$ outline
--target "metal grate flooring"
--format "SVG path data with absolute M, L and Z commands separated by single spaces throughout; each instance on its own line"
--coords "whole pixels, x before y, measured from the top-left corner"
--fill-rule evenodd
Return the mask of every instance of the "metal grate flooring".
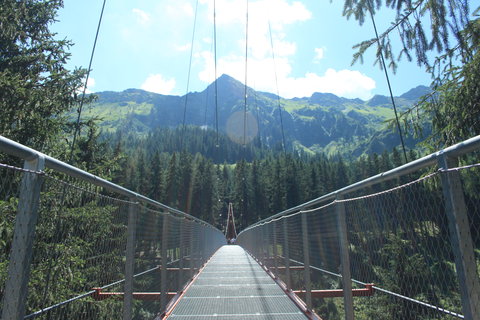
M 248 255 L 241 247 L 234 245 L 225 245 L 217 251 L 196 280 L 184 295 L 168 318 L 177 320 L 188 319 L 206 319 L 219 320 L 256 319 L 260 320 L 269 319 L 289 320 L 308 319 L 283 291 L 258 264 L 255 260 Z

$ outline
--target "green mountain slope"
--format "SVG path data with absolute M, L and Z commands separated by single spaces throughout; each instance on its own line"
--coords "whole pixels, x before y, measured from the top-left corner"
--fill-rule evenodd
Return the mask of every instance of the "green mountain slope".
M 396 133 L 387 128 L 386 121 L 394 117 L 389 97 L 377 95 L 368 101 L 338 97 L 329 93 L 315 93 L 310 97 L 285 99 L 270 93 L 260 92 L 247 88 L 247 109 L 249 113 L 247 123 L 247 141 L 258 135 L 264 145 L 272 147 L 282 142 L 281 120 L 282 120 L 288 149 L 294 148 L 307 151 L 358 156 L 364 153 L 380 153 L 385 149 L 390 149 L 399 144 L 399 139 Z M 215 82 L 208 86 L 204 91 L 190 93 L 184 96 L 167 96 L 136 89 L 131 89 L 120 92 L 97 92 L 98 100 L 85 111 L 84 117 L 97 117 L 101 119 L 100 124 L 104 131 L 111 132 L 119 131 L 145 133 L 159 127 L 176 127 L 183 124 L 185 114 L 185 124 L 212 128 L 216 127 L 215 115 L 218 114 L 218 126 L 220 131 L 226 133 L 235 141 L 243 144 L 244 94 L 244 84 L 226 75 L 222 75 L 217 81 L 217 93 L 218 109 L 215 111 Z M 419 86 L 395 98 L 398 110 L 403 110 L 411 106 L 423 95 L 429 92 L 429 87 Z M 408 146 L 413 147 L 417 141 L 407 137 L 406 142 Z M 280 102 L 282 108 L 281 115 L 278 106 Z

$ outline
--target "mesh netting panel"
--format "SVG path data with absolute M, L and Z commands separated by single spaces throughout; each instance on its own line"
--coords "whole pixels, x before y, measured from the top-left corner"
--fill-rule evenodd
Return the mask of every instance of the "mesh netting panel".
M 405 177 L 362 190 L 345 199 L 263 222 L 239 234 L 239 243 L 272 270 L 286 283 L 290 283 L 293 290 L 305 290 L 308 286 L 305 272 L 302 268 L 308 257 L 310 265 L 310 287 L 314 290 L 342 289 L 342 252 L 348 251 L 353 288 L 357 293 L 366 289 L 365 284 L 374 284 L 374 295 L 354 297 L 354 311 L 356 319 L 444 319 L 463 318 L 462 304 L 454 250 L 456 240 L 452 239 L 451 218 L 447 214 L 445 192 L 458 206 L 465 201 L 469 230 L 469 234 L 462 233 L 463 237 L 471 237 L 478 280 L 480 255 L 480 166 L 473 165 L 430 174 L 421 179 L 409 182 Z M 342 319 L 344 315 L 344 300 L 340 298 L 319 298 L 324 292 L 313 294 L 312 308 L 316 313 L 329 319 Z M 446 175 L 460 174 L 461 188 L 452 181 L 453 190 L 444 191 Z M 346 236 L 347 244 L 343 250 L 341 246 L 342 225 L 340 212 L 345 209 Z M 304 292 L 299 297 L 306 299 Z
M 457 313 L 462 312 L 447 219 L 445 213 L 441 191 L 439 187 L 439 175 L 386 193 L 345 202 L 349 235 L 352 279 L 365 283 L 374 283 L 379 289 L 372 298 L 357 298 L 354 303 L 361 311 L 356 312 L 359 318 L 400 319 L 424 319 L 450 317 L 437 309 L 444 309 Z
M 17 208 L 20 182 L 23 174 L 20 170 L 4 165 L 0 164 L 0 300 L 2 304 L 5 293 L 5 284 L 7 273 L 9 259 L 14 231 L 14 227 Z M 0 312 L 3 306 L 0 304 Z
M 104 287 L 105 291 L 119 288 L 115 283 L 124 279 L 124 275 L 127 221 L 129 202 L 104 196 L 98 193 L 95 187 L 81 182 L 67 182 L 46 176 L 40 200 L 39 218 L 36 229 L 36 235 L 33 247 L 33 258 L 31 267 L 26 310 L 27 315 L 91 291 L 95 287 Z M 90 295 L 44 312 L 35 318 L 56 319 L 65 319 L 73 316 L 77 319 L 108 319 L 121 315 L 122 301 L 96 301 Z

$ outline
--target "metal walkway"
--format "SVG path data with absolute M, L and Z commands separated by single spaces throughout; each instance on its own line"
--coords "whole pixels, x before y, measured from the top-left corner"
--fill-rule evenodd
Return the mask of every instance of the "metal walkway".
M 225 245 L 218 250 L 175 307 L 167 319 L 212 319 L 217 320 L 226 319 L 230 320 L 245 319 L 274 319 L 287 320 L 308 319 L 297 306 L 251 256 L 246 253 L 240 246 L 232 245 Z

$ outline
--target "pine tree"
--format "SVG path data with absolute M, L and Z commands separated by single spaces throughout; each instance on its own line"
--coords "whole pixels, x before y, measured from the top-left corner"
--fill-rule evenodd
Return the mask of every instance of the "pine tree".
M 160 156 L 159 152 L 157 150 L 150 162 L 151 172 L 151 176 L 150 180 L 151 188 L 149 194 L 151 198 L 158 201 L 162 199 L 162 195 L 164 194 L 165 187 L 163 177 L 163 171 L 161 167 Z
M 215 226 L 220 230 L 223 230 L 224 221 L 223 221 L 226 216 L 226 212 L 223 207 L 222 195 L 222 191 L 224 188 L 224 183 L 221 178 L 221 174 L 222 172 L 220 166 L 212 164 L 212 170 L 214 173 L 212 179 L 213 183 L 212 198 L 212 211 L 216 216 L 216 222 Z
M 463 54 L 467 54 L 470 50 L 468 43 L 468 36 L 461 32 L 470 24 L 469 0 L 421 0 L 413 2 L 409 0 L 388 0 L 384 2 L 380 0 L 345 0 L 343 14 L 348 19 L 353 17 L 361 24 L 370 19 L 370 14 L 379 14 L 390 9 L 396 13 L 396 17 L 389 28 L 379 35 L 381 48 L 377 48 L 375 63 L 381 64 L 381 52 L 391 68 L 396 69 L 398 61 L 405 56 L 409 61 L 413 59 L 411 55 L 415 55 L 418 65 L 430 68 L 431 64 L 427 54 L 432 51 L 438 54 L 444 54 L 457 49 Z M 377 39 L 373 38 L 365 41 L 353 47 L 358 49 L 354 56 L 354 62 L 358 60 L 363 61 L 363 55 L 368 49 L 377 45 Z M 391 38 L 400 36 L 401 44 L 399 52 L 394 52 Z M 450 44 L 454 39 L 454 45 Z
M 195 158 L 192 173 L 192 181 L 187 202 L 187 207 L 186 212 L 191 214 L 202 219 L 206 219 L 205 214 L 203 211 L 204 206 L 203 203 L 203 190 L 204 184 L 203 180 L 204 170 L 204 164 L 198 153 Z
M 319 186 L 318 180 L 318 176 L 314 166 L 310 162 L 306 169 L 306 173 L 305 182 L 306 184 L 305 189 L 306 187 L 305 197 L 304 201 L 308 201 L 318 197 L 322 194 L 321 193 Z
M 208 160 L 204 159 L 203 184 L 203 193 L 202 191 L 203 203 L 202 210 L 203 214 L 206 218 L 205 220 L 211 224 L 216 225 L 218 220 L 219 212 L 214 210 L 214 200 L 215 202 L 214 193 L 214 182 L 215 184 L 214 168 L 212 162 Z
M 248 183 L 248 173 L 247 162 L 244 160 L 240 160 L 236 165 L 234 172 L 234 187 L 233 191 L 234 207 L 237 213 L 237 219 L 239 219 L 241 227 L 243 228 L 247 227 L 251 217 L 249 210 L 250 208 L 249 203 L 251 200 L 251 187 Z
M 177 158 L 177 153 L 173 153 L 173 155 L 171 156 L 169 164 L 166 175 L 166 195 L 165 202 L 167 205 L 177 207 L 179 202 L 177 196 L 178 196 L 178 192 L 180 188 L 179 183 L 179 176 Z
M 82 80 L 85 75 L 85 70 L 78 69 L 74 71 L 67 70 L 65 66 L 70 55 L 67 49 L 73 44 L 67 40 L 55 40 L 55 34 L 49 30 L 50 25 L 54 22 L 57 10 L 63 6 L 63 1 L 59 0 L 46 1 L 34 0 L 21 1 L 13 0 L 3 0 L 0 7 L 0 109 L 2 113 L 0 120 L 0 134 L 21 143 L 40 150 L 44 150 L 57 142 L 56 138 L 68 122 L 64 116 L 64 112 L 72 109 L 79 101 L 77 93 L 82 85 Z
M 186 211 L 188 204 L 188 199 L 190 195 L 192 175 L 192 165 L 193 159 L 192 155 L 186 152 L 181 152 L 180 154 L 178 168 L 179 188 L 177 192 L 177 200 L 178 198 L 177 204 L 181 210 Z
M 470 20 L 470 2 L 466 0 L 420 0 L 413 2 L 409 0 L 389 0 L 384 3 L 380 0 L 346 0 L 344 6 L 344 14 L 347 18 L 354 17 L 361 25 L 369 15 L 389 9 L 396 11 L 396 18 L 390 27 L 379 35 L 379 41 L 375 38 L 364 41 L 355 47 L 358 51 L 354 55 L 354 62 L 358 60 L 363 61 L 363 55 L 370 47 L 377 47 L 375 63 L 381 64 L 382 55 L 392 69 L 396 70 L 398 61 L 404 56 L 411 61 L 414 54 L 418 65 L 424 67 L 432 76 L 433 93 L 425 96 L 418 104 L 403 114 L 402 119 L 407 131 L 412 131 L 418 135 L 423 135 L 422 130 L 426 123 L 431 123 L 432 131 L 424 145 L 432 151 L 448 146 L 479 134 L 480 94 L 477 86 L 480 81 L 480 56 L 479 52 L 480 38 L 480 7 L 475 8 L 474 20 Z M 393 52 L 392 39 L 399 35 L 401 43 L 399 52 Z M 432 62 L 430 57 L 435 52 L 436 56 Z
M 136 169 L 138 178 L 137 177 L 138 184 L 136 189 L 138 193 L 145 195 L 146 195 L 150 192 L 151 188 L 151 181 L 150 177 L 149 168 L 147 168 L 146 163 L 145 156 L 143 152 L 138 152 L 139 155 Z
M 285 199 L 286 205 L 285 209 L 296 206 L 296 205 L 300 204 L 300 188 L 299 184 L 297 180 L 298 174 L 298 169 L 294 159 L 288 154 L 284 159 L 282 171 L 283 173 L 285 188 Z
M 250 180 L 249 184 L 252 186 L 252 194 L 251 217 L 250 221 L 260 220 L 260 217 L 265 216 L 266 210 L 265 203 L 264 198 L 265 200 L 264 190 L 262 182 L 261 173 L 259 172 L 259 168 L 258 161 L 254 160 L 251 165 Z
M 348 173 L 347 168 L 343 159 L 339 156 L 339 158 L 336 164 L 336 170 L 335 179 L 334 179 L 336 182 L 335 189 L 339 189 L 344 187 L 348 185 L 349 183 Z

